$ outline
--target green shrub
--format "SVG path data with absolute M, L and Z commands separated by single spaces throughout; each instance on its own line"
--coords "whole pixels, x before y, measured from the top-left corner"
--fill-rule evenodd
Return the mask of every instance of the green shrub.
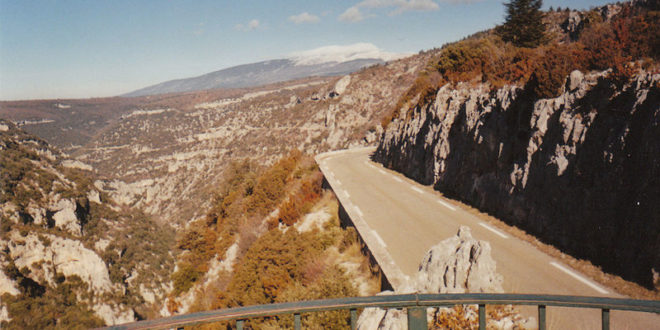
M 194 284 L 204 273 L 200 271 L 195 267 L 188 263 L 179 263 L 179 268 L 176 272 L 172 274 L 172 277 L 174 289 L 174 294 L 178 295 L 189 290 Z
M 504 41 L 513 43 L 515 46 L 531 48 L 541 46 L 547 39 L 545 33 L 544 14 L 540 9 L 542 5 L 542 0 L 511 0 L 505 4 L 507 14 L 505 19 L 505 23 L 497 28 L 497 33 L 501 36 Z
M 78 295 L 88 296 L 88 285 L 76 276 L 65 277 L 60 274 L 57 286 L 53 287 L 47 286 L 43 292 L 36 295 L 25 292 L 13 297 L 8 294 L 2 295 L 2 301 L 7 307 L 11 322 L 1 322 L 2 329 L 38 329 L 56 328 L 73 329 L 85 329 L 103 326 L 105 322 L 98 318 L 86 303 L 78 301 Z

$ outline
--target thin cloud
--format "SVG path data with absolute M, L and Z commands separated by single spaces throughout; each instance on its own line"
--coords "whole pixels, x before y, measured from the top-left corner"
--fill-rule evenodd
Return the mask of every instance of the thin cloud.
M 336 62 L 340 63 L 360 59 L 379 59 L 385 61 L 389 61 L 408 56 L 408 54 L 400 54 L 387 52 L 370 43 L 357 43 L 348 45 L 329 45 L 309 50 L 291 53 L 289 56 L 297 65 L 311 65 L 330 62 Z
M 349 8 L 343 13 L 339 16 L 339 20 L 341 21 L 350 22 L 357 22 L 361 21 L 365 18 L 364 17 L 357 6 L 354 6 Z
M 288 20 L 295 23 L 296 24 L 313 23 L 317 23 L 321 20 L 318 16 L 311 14 L 307 12 L 303 12 L 303 13 L 296 15 L 289 16 Z
M 433 11 L 439 9 L 439 5 L 431 0 L 411 0 L 407 1 L 397 1 L 397 7 L 389 15 L 395 15 L 400 14 L 407 11 Z
M 251 19 L 248 23 L 244 24 L 240 23 L 236 25 L 235 24 L 235 29 L 241 31 L 251 31 L 256 29 L 260 27 L 260 21 L 256 19 Z
M 363 8 L 371 9 L 376 8 L 394 8 L 389 13 L 390 16 L 398 15 L 408 11 L 433 11 L 439 9 L 439 5 L 434 0 L 364 0 L 351 7 L 350 7 L 339 16 L 339 21 L 354 22 L 358 22 L 366 18 L 360 9 Z M 475 0 L 441 0 L 444 2 L 450 2 L 454 3 L 463 2 L 472 2 Z

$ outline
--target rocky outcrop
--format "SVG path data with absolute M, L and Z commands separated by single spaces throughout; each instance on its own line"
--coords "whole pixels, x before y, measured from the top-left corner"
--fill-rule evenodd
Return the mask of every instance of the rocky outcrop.
M 55 274 L 60 273 L 66 276 L 76 275 L 88 284 L 90 288 L 100 294 L 110 291 L 112 287 L 107 268 L 104 262 L 94 251 L 87 249 L 78 241 L 63 238 L 53 235 L 43 235 L 39 237 L 34 234 L 29 234 L 25 237 L 21 237 L 18 231 L 11 232 L 9 243 L 2 247 L 9 251 L 8 255 L 19 269 L 24 267 L 28 268 L 32 280 L 41 284 L 55 285 Z
M 488 292 L 493 293 L 503 292 L 502 285 L 502 276 L 496 272 L 496 265 L 491 256 L 491 248 L 488 242 L 475 240 L 472 236 L 469 227 L 461 226 L 456 236 L 447 239 L 434 246 L 426 253 L 419 267 L 415 285 L 418 292 L 425 293 L 484 293 Z
M 474 86 L 462 83 L 454 87 L 448 85 L 441 88 L 432 102 L 413 109 L 410 118 L 397 118 L 386 128 L 374 157 L 383 164 L 425 184 L 430 184 L 447 195 L 464 201 L 528 231 L 540 238 L 579 258 L 586 258 L 612 272 L 648 286 L 652 284 L 652 268 L 660 269 L 660 203 L 660 125 L 660 74 L 640 73 L 621 89 L 608 79 L 608 71 L 597 73 L 571 73 L 560 96 L 550 99 L 537 99 L 530 90 L 509 85 L 494 91 L 484 84 Z
M 396 293 L 499 293 L 503 292 L 502 287 L 502 276 L 496 272 L 495 262 L 492 258 L 490 244 L 484 241 L 479 241 L 473 238 L 469 227 L 461 226 L 456 236 L 447 239 L 432 247 L 426 254 L 420 264 L 417 276 Z M 360 316 L 358 323 L 358 329 L 407 329 L 407 313 L 402 310 L 393 309 L 367 308 Z M 431 318 L 435 317 L 436 309 L 432 309 L 429 313 Z M 381 294 L 393 294 L 389 290 Z
M 9 235 L 9 241 L 0 245 L 2 249 L 8 251 L 7 256 L 18 269 L 26 269 L 30 280 L 43 287 L 49 286 L 53 287 L 57 286 L 56 279 L 58 273 L 67 277 L 76 276 L 87 284 L 93 297 L 92 309 L 103 319 L 106 324 L 115 324 L 135 321 L 134 311 L 121 304 L 112 306 L 105 302 L 103 296 L 114 291 L 121 291 L 121 287 L 111 283 L 107 267 L 101 258 L 93 251 L 84 247 L 81 242 L 52 235 L 41 235 L 29 234 L 24 238 L 16 230 Z M 0 283 L 4 287 L 3 291 L 13 295 L 20 294 L 11 281 L 3 273 L 0 277 Z

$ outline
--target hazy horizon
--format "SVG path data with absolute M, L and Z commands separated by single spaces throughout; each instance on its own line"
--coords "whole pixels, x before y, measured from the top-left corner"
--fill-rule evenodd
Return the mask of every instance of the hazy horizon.
M 192 77 L 234 66 L 267 60 L 293 57 L 297 54 L 309 54 L 320 48 L 327 50 L 337 46 L 370 45 L 372 51 L 394 54 L 414 53 L 439 46 L 501 23 L 504 16 L 504 7 L 500 1 L 456 0 L 391 0 L 335 1 L 330 9 L 326 3 L 290 1 L 280 3 L 206 1 L 192 3 L 149 1 L 140 2 L 124 1 L 72 1 L 63 3 L 58 1 L 14 2 L 0 0 L 0 100 L 54 99 L 102 97 L 117 96 L 140 88 L 170 80 Z M 586 8 L 604 4 L 609 1 L 594 0 L 568 1 L 545 1 L 544 6 Z

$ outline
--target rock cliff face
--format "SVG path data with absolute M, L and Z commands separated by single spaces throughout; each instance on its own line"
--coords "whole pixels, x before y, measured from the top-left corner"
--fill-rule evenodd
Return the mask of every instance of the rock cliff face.
M 406 111 L 389 125 L 380 140 L 374 159 L 425 184 L 433 184 L 437 190 L 475 206 L 527 231 L 577 257 L 589 259 L 604 269 L 648 286 L 652 286 L 652 269 L 660 269 L 660 161 L 660 74 L 640 73 L 625 86 L 618 87 L 608 79 L 608 72 L 584 74 L 575 70 L 567 79 L 561 95 L 552 99 L 538 99 L 530 92 L 531 88 L 508 86 L 492 92 L 487 85 L 458 84 L 455 88 L 448 85 L 441 88 L 432 102 L 417 108 L 406 118 Z

